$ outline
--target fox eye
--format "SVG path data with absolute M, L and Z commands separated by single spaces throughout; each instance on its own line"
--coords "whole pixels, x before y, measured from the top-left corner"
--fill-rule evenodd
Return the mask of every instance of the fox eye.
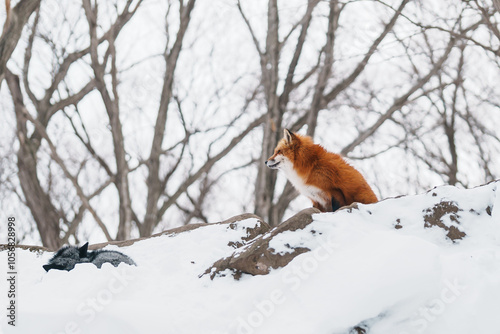
M 283 152 L 280 150 L 279 150 L 275 153 L 280 154 Z

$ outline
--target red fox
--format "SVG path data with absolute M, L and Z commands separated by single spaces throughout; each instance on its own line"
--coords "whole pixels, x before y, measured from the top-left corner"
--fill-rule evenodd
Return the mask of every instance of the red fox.
M 309 198 L 312 202 L 314 207 L 323 212 L 330 212 L 335 211 L 341 207 L 357 202 L 366 204 L 378 202 L 376 196 L 360 172 L 348 164 L 340 155 L 328 152 L 322 146 L 314 144 L 311 137 L 294 134 L 285 128 L 284 136 L 278 143 L 273 155 L 265 163 L 269 168 L 282 170 L 287 178 L 299 192 Z

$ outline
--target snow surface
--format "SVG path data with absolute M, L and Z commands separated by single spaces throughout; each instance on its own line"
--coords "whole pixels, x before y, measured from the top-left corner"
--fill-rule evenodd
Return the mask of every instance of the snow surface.
M 202 333 L 207 334 L 240 333 L 333 334 L 348 333 L 356 326 L 365 327 L 370 334 L 449 333 L 500 333 L 500 203 L 499 182 L 469 190 L 461 190 L 451 187 L 440 187 L 422 195 L 390 199 L 371 205 L 360 205 L 359 209 L 314 215 L 314 221 L 304 229 L 278 235 L 270 242 L 277 252 L 288 252 L 290 247 L 309 247 L 311 251 L 298 256 L 284 268 L 275 269 L 267 276 L 243 275 L 239 281 L 229 275 L 212 280 L 206 275 L 198 277 L 217 260 L 236 251 L 228 243 L 246 236 L 245 227 L 258 223 L 254 218 L 237 223 L 241 227 L 233 230 L 224 225 L 213 225 L 178 234 L 147 239 L 119 250 L 133 258 L 138 267 L 122 264 L 117 269 L 106 263 L 100 270 L 91 264 L 80 264 L 70 272 L 52 270 L 46 274 L 42 267 L 53 254 L 39 254 L 17 249 L 18 276 L 16 328 L 8 327 L 5 308 L 0 317 L 2 333 Z M 456 214 L 459 223 L 448 214 L 441 219 L 446 226 L 454 225 L 467 235 L 461 240 L 453 241 L 446 237 L 446 231 L 438 227 L 424 228 L 424 211 L 443 201 L 452 201 L 461 209 Z M 2 279 L 0 285 L 2 296 L 7 290 L 6 279 Z M 6 252 L 0 252 L 0 263 L 7 263 Z

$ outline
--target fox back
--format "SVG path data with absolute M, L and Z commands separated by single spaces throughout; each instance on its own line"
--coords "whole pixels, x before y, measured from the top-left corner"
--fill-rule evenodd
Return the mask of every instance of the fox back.
M 284 135 L 275 149 L 274 154 L 265 162 L 269 168 L 282 170 L 287 178 L 300 193 L 311 199 L 313 206 L 324 212 L 335 211 L 339 208 L 356 202 L 368 204 L 377 202 L 377 197 L 360 172 L 350 165 L 339 155 L 327 151 L 321 146 L 313 143 L 310 137 L 292 133 L 285 128 Z
M 134 261 L 129 257 L 121 252 L 109 250 L 98 250 L 93 252 L 89 253 L 89 258 L 90 262 L 97 266 L 99 269 L 105 263 L 110 263 L 116 267 L 121 263 L 125 263 L 129 265 L 136 265 Z
M 75 265 L 81 263 L 92 263 L 99 268 L 105 263 L 110 263 L 116 267 L 122 262 L 131 265 L 136 265 L 132 259 L 123 253 L 117 251 L 103 250 L 99 250 L 88 252 L 88 241 L 86 244 L 79 248 L 75 246 L 66 246 L 59 249 L 49 261 L 50 262 L 42 267 L 47 271 L 47 272 L 52 269 L 64 270 L 69 271 L 74 269 Z

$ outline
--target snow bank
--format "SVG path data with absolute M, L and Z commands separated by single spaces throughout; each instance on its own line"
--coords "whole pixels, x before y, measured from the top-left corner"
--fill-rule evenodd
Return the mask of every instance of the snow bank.
M 41 268 L 53 254 L 38 254 L 18 249 L 17 319 L 15 328 L 8 326 L 5 311 L 0 315 L 0 328 L 5 333 L 202 333 L 206 334 L 243 333 L 332 334 L 366 332 L 371 334 L 448 333 L 491 333 L 500 328 L 500 200 L 497 182 L 469 190 L 461 190 L 451 187 L 439 187 L 426 194 L 386 200 L 373 205 L 361 205 L 356 209 L 313 215 L 314 221 L 301 230 L 283 232 L 269 241 L 276 253 L 288 253 L 291 247 L 305 247 L 311 250 L 297 256 L 286 266 L 261 276 L 244 275 L 237 281 L 230 275 L 211 280 L 209 275 L 199 276 L 216 261 L 232 254 L 236 250 L 231 245 L 246 236 L 246 227 L 256 224 L 256 218 L 238 222 L 239 228 L 229 229 L 220 224 L 177 234 L 148 239 L 119 250 L 133 258 L 138 267 L 121 265 L 117 268 L 105 264 L 100 270 L 90 264 L 81 264 L 69 272 L 53 270 L 47 273 Z M 0 286 L 3 295 L 7 290 L 7 282 L 2 278 Z M 0 263 L 7 263 L 6 252 L 0 252 Z

